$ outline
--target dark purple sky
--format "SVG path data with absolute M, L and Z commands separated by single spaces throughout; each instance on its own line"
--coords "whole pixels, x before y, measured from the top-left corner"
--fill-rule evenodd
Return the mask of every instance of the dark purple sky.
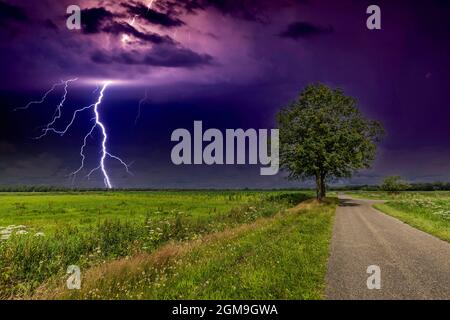
M 75 77 L 80 78 L 70 89 L 63 117 L 58 125 L 63 126 L 75 108 L 91 104 L 98 97 L 92 91 L 105 80 L 114 80 L 102 105 L 104 118 L 110 133 L 109 148 L 133 165 L 134 177 L 127 176 L 116 163 L 108 163 L 115 185 L 121 187 L 280 187 L 300 184 L 286 182 L 282 174 L 275 177 L 259 177 L 259 167 L 174 167 L 170 161 L 170 134 L 177 128 L 191 128 L 194 120 L 202 120 L 205 127 L 226 128 L 273 128 L 275 112 L 295 98 L 304 85 L 314 82 L 323 82 L 333 87 L 340 87 L 357 99 L 364 114 L 383 123 L 387 132 L 373 169 L 362 172 L 346 183 L 376 183 L 385 175 L 400 174 L 412 181 L 448 181 L 450 177 L 450 110 L 448 104 L 450 84 L 450 0 L 406 1 L 290 0 L 270 1 L 154 0 L 149 11 L 150 1 L 81 1 L 76 2 L 82 9 L 82 31 L 71 31 L 66 28 L 66 8 L 74 1 L 26 0 L 0 0 L 0 184 L 30 183 L 68 185 L 67 174 L 78 167 L 80 142 L 88 128 L 89 113 L 82 116 L 66 137 L 50 136 L 37 142 L 31 138 L 39 134 L 39 127 L 50 120 L 62 91 L 55 91 L 43 105 L 36 105 L 24 112 L 11 111 L 39 98 L 56 82 Z M 371 31 L 366 28 L 366 8 L 371 4 L 380 5 L 382 13 L 382 30 Z M 101 177 L 97 176 L 88 182 L 81 175 L 75 184 L 82 186 L 102 186 Z M 92 166 L 97 159 L 96 139 L 90 141 L 88 165 Z M 140 121 L 134 124 L 139 101 L 148 90 L 149 101 L 143 106 Z

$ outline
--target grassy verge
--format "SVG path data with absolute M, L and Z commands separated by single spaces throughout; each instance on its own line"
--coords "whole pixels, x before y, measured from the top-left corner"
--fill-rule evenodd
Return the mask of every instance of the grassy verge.
M 421 192 L 407 191 L 395 193 L 391 193 L 380 191 L 354 191 L 345 193 L 351 197 L 363 199 L 380 199 L 387 200 L 387 203 L 373 205 L 375 208 L 404 222 L 416 228 L 433 235 L 443 240 L 450 242 L 450 192 L 446 191 L 425 191 Z
M 396 193 L 387 192 L 383 191 L 346 191 L 345 194 L 351 197 L 358 199 L 384 200 L 396 200 L 394 201 L 402 200 L 421 199 L 444 200 L 450 200 L 450 191 L 423 191 L 419 192 L 415 191 L 403 191 Z
M 418 229 L 433 235 L 450 243 L 450 217 L 445 215 L 440 215 L 435 212 L 423 208 L 423 207 L 406 204 L 402 202 L 389 202 L 385 204 L 376 204 L 374 207 L 379 210 L 400 220 Z
M 155 192 L 126 195 L 122 193 L 67 195 L 0 195 L 8 201 L 0 203 L 0 220 L 9 223 L 27 223 L 26 229 L 1 228 L 0 233 L 6 238 L 0 241 L 0 298 L 18 298 L 31 295 L 38 286 L 52 278 L 66 276 L 67 266 L 76 265 L 85 270 L 97 265 L 125 257 L 153 252 L 169 241 L 187 241 L 196 239 L 210 233 L 215 233 L 243 224 L 252 222 L 261 217 L 268 217 L 297 203 L 306 199 L 308 195 L 296 192 L 242 192 L 217 192 L 161 193 Z M 12 209 L 20 211 L 16 216 L 5 210 L 12 204 Z M 37 233 L 39 227 L 47 227 L 44 234 Z
M 52 284 L 41 287 L 36 298 L 103 299 L 321 299 L 323 293 L 336 200 L 330 200 L 325 204 L 318 204 L 312 201 L 271 217 L 260 218 L 255 221 L 189 241 L 170 243 L 150 254 L 142 254 L 129 258 L 112 261 L 90 269 L 83 273 L 83 285 L 81 291 L 67 291 L 62 283 L 55 289 Z

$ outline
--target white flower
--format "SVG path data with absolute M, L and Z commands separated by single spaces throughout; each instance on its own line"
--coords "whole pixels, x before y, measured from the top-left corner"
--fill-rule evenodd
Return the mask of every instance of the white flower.
M 10 236 L 10 234 L 4 234 L 6 235 L 1 235 L 0 238 L 0 240 L 8 240 Z

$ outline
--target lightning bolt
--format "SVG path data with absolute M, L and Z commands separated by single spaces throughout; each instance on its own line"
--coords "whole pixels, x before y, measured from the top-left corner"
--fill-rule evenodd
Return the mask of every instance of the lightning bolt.
M 68 93 L 68 88 L 70 83 L 78 80 L 76 77 L 75 79 L 71 79 L 66 81 L 61 81 L 64 85 L 64 92 L 61 100 L 57 106 L 54 113 L 52 121 L 47 124 L 41 135 L 35 138 L 37 140 L 42 138 L 46 136 L 49 131 L 53 131 L 52 127 L 56 122 L 57 120 L 61 118 L 62 114 L 62 109 L 66 100 Z
M 85 167 L 86 156 L 85 152 L 88 142 L 88 138 L 93 136 L 95 130 L 98 129 L 101 136 L 101 146 L 99 163 L 97 167 L 90 171 L 87 177 L 90 178 L 93 173 L 97 171 L 101 171 L 105 187 L 109 189 L 113 188 L 109 174 L 106 167 L 106 160 L 109 158 L 118 161 L 125 169 L 127 173 L 132 174 L 129 168 L 130 165 L 126 164 L 121 158 L 109 152 L 107 144 L 108 142 L 108 136 L 105 124 L 101 121 L 100 108 L 104 98 L 106 90 L 111 83 L 110 81 L 105 82 L 101 88 L 99 96 L 96 102 L 88 106 L 75 110 L 70 121 L 63 130 L 57 130 L 54 126 L 58 120 L 62 117 L 62 110 L 67 98 L 69 86 L 70 83 L 79 80 L 77 79 L 71 79 L 66 81 L 62 81 L 53 85 L 52 88 L 45 93 L 41 100 L 28 103 L 25 107 L 17 108 L 14 110 L 25 110 L 34 104 L 43 104 L 46 100 L 49 94 L 53 92 L 58 86 L 64 86 L 64 92 L 62 97 L 56 108 L 52 119 L 45 127 L 42 134 L 34 139 L 41 139 L 49 133 L 53 133 L 64 136 L 75 122 L 78 114 L 87 110 L 93 110 L 94 117 L 90 121 L 94 122 L 90 129 L 83 139 L 83 143 L 80 150 L 81 164 L 79 168 L 70 174 L 73 178 L 73 182 L 76 177 Z M 100 89 L 100 85 L 94 92 L 94 93 Z
M 137 18 L 141 15 L 137 14 L 135 15 L 134 15 L 132 19 L 128 21 L 128 23 L 130 26 L 134 26 L 135 23 Z M 130 40 L 130 36 L 126 34 L 124 34 L 121 39 L 122 43 L 125 44 Z M 147 5 L 147 13 L 151 10 L 153 5 L 156 0 L 151 0 Z
M 33 101 L 29 102 L 26 106 L 14 109 L 14 111 L 25 110 L 29 109 L 32 105 L 44 103 L 50 93 L 52 93 L 56 88 L 65 84 L 65 83 L 66 82 L 61 80 L 59 83 L 55 83 L 43 96 L 40 101 Z
M 135 120 L 135 124 L 136 126 L 141 116 L 141 111 L 143 104 L 145 104 L 148 100 L 149 99 L 148 94 L 148 88 L 145 92 L 145 96 L 140 100 L 138 106 L 138 110 L 137 115 Z
M 129 166 L 120 158 L 110 153 L 107 146 L 108 138 L 106 127 L 101 120 L 99 109 L 104 97 L 106 89 L 112 82 L 105 82 L 101 90 L 99 97 L 96 103 L 90 106 L 78 110 L 76 110 L 80 112 L 87 109 L 92 108 L 95 115 L 94 119 L 95 122 L 85 137 L 84 136 L 83 144 L 80 150 L 80 155 L 82 159 L 80 167 L 75 171 L 70 174 L 75 178 L 78 173 L 84 169 L 85 162 L 86 156 L 84 152 L 87 145 L 87 141 L 89 137 L 92 137 L 94 130 L 98 128 L 101 134 L 102 139 L 101 144 L 101 157 L 99 162 L 99 166 L 90 171 L 87 177 L 89 178 L 94 172 L 99 170 L 102 172 L 104 183 L 106 188 L 111 189 L 113 188 L 108 172 L 105 165 L 105 162 L 108 157 L 118 161 L 122 164 L 127 172 L 131 174 L 129 170 Z M 73 119 L 77 116 L 74 114 L 73 118 L 71 123 L 73 123 Z M 70 127 L 70 123 L 66 130 Z
M 104 84 L 100 94 L 99 98 L 97 102 L 94 106 L 95 120 L 95 126 L 97 126 L 101 129 L 102 139 L 102 155 L 100 161 L 100 165 L 102 173 L 103 173 L 105 186 L 112 190 L 112 187 L 109 176 L 105 168 L 105 159 L 109 154 L 107 150 L 107 140 L 108 138 L 106 130 L 105 125 L 101 122 L 98 108 L 102 101 L 104 96 L 104 92 L 110 83 L 108 82 Z M 127 170 L 129 168 L 126 166 Z

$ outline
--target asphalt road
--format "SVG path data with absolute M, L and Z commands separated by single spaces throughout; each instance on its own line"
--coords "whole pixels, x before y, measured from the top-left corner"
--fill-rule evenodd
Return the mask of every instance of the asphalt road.
M 373 209 L 371 205 L 378 201 L 360 200 L 340 197 L 341 204 L 337 209 L 327 276 L 326 299 L 450 299 L 450 244 L 409 226 L 398 220 Z M 371 274 L 367 273 L 367 268 L 372 265 L 380 266 L 381 289 L 368 290 L 367 281 Z

